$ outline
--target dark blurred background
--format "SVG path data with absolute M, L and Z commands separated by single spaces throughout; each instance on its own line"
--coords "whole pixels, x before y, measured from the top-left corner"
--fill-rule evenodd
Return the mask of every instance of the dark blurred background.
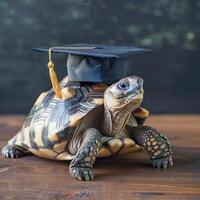
M 27 113 L 40 93 L 51 87 L 47 67 L 47 54 L 33 52 L 31 48 L 41 46 L 61 46 L 65 44 L 76 43 L 91 43 L 125 45 L 132 45 L 141 47 L 152 48 L 154 51 L 152 55 L 139 56 L 130 58 L 128 63 L 130 70 L 129 72 L 143 77 L 145 81 L 145 100 L 143 105 L 153 113 L 200 113 L 200 20 L 200 0 L 194 0 L 122 0 L 61 0 L 57 1 L 49 0 L 38 1 L 34 0 L 22 0 L 16 1 L 10 0 L 0 1 L 0 114 L 11 113 Z M 57 54 L 54 58 L 59 79 L 66 75 L 66 56 Z

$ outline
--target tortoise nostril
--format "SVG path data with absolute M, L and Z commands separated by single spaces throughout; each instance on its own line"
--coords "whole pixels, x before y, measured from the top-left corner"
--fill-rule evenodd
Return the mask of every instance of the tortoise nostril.
M 137 82 L 139 86 L 142 86 L 143 84 L 143 80 L 142 79 L 138 79 Z

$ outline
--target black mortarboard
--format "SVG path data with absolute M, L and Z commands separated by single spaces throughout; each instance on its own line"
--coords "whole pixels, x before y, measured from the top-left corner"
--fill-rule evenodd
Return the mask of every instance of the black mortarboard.
M 73 45 L 68 45 L 60 47 L 53 47 L 50 51 L 57 53 L 61 53 L 68 54 L 67 65 L 68 75 L 69 81 L 90 82 L 97 82 L 112 83 L 122 78 L 127 76 L 126 72 L 127 72 L 126 62 L 127 60 L 127 56 L 132 55 L 136 55 L 141 54 L 148 53 L 152 50 L 146 49 L 133 47 L 121 46 L 96 45 L 90 44 L 71 44 Z M 49 48 L 33 48 L 37 51 L 45 52 L 49 51 Z

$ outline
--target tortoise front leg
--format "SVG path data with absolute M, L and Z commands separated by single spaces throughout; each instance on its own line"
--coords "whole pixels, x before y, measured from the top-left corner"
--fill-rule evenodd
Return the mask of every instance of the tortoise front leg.
M 172 152 L 170 143 L 167 137 L 160 133 L 158 131 L 151 127 L 147 126 L 138 126 L 134 127 L 128 127 L 128 131 L 129 135 L 133 140 L 144 148 L 148 153 L 149 154 L 154 168 L 161 168 L 161 167 L 165 168 L 170 167 L 173 165 L 172 156 Z
M 98 151 L 99 151 L 101 144 L 101 136 L 100 132 L 96 129 L 92 128 L 90 128 L 86 130 L 83 135 L 83 140 L 79 149 L 76 155 L 73 159 L 70 164 L 69 170 L 71 175 L 76 178 L 80 180 L 86 180 L 86 181 L 95 179 L 94 178 L 94 174 L 92 170 L 93 165 L 96 159 Z

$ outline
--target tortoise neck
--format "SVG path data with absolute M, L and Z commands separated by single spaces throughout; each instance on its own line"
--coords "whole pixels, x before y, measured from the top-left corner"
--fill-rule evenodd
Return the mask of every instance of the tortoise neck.
M 131 110 L 128 106 L 118 110 L 114 112 L 110 111 L 107 107 L 105 103 L 104 105 L 104 114 L 103 127 L 103 132 L 107 135 L 113 136 L 116 135 L 120 134 L 120 133 L 126 124 L 126 123 L 130 117 L 130 116 L 132 112 L 132 108 Z

